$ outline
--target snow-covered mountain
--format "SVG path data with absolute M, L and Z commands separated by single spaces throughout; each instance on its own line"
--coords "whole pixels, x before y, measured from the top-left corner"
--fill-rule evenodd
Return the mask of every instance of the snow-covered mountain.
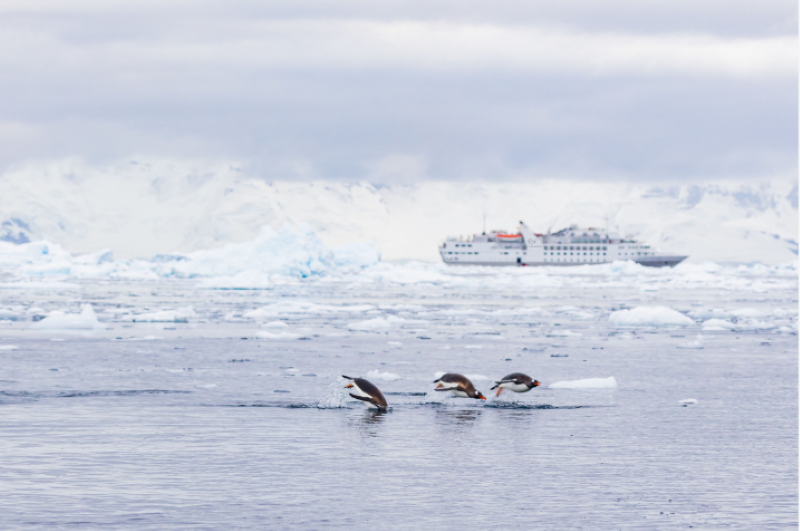
M 192 252 L 255 239 L 264 224 L 277 229 L 286 224 L 307 223 L 329 247 L 358 242 L 372 243 L 386 259 L 438 260 L 437 244 L 447 236 L 481 232 L 486 217 L 486 228 L 513 230 L 522 219 L 536 231 L 555 230 L 574 223 L 583 226 L 607 226 L 638 237 L 664 251 L 689 254 L 692 261 L 784 263 L 796 259 L 798 247 L 798 186 L 795 178 L 746 183 L 738 181 L 655 186 L 642 184 L 585 182 L 549 179 L 523 183 L 424 182 L 389 186 L 336 181 L 278 182 L 248 175 L 233 164 L 197 164 L 164 160 L 132 161 L 103 167 L 89 166 L 73 159 L 35 164 L 8 170 L 0 176 L 0 240 L 17 243 L 43 239 L 59 243 L 72 254 L 111 249 L 117 258 L 150 257 L 159 253 Z

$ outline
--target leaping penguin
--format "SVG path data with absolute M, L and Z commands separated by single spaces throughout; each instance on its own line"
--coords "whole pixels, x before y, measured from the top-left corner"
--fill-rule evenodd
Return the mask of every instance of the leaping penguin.
M 373 384 L 367 380 L 362 378 L 354 378 L 344 375 L 341 376 L 344 378 L 352 381 L 344 387 L 353 390 L 348 394 L 353 398 L 367 402 L 371 404 L 378 409 L 384 411 L 388 409 L 388 404 L 385 398 L 379 389 Z
M 500 396 L 500 395 L 504 388 L 517 393 L 523 393 L 541 385 L 538 380 L 534 380 L 528 375 L 521 373 L 512 373 L 495 382 L 495 385 L 490 389 L 492 390 L 497 389 L 496 396 Z
M 471 381 L 463 375 L 456 373 L 447 373 L 432 382 L 438 384 L 434 391 L 451 391 L 455 396 L 465 398 L 470 398 L 486 400 L 482 393 L 476 390 Z

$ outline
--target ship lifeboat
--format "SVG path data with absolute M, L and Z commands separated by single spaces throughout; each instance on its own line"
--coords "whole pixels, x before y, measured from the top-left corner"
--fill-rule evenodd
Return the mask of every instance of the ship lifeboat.
M 519 240 L 523 239 L 521 234 L 503 234 L 499 233 L 495 235 L 499 240 L 504 241 L 512 241 Z

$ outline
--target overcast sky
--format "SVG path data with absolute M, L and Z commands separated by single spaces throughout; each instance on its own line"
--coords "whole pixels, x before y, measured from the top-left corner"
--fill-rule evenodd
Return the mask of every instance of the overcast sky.
M 252 173 L 271 179 L 337 178 L 390 184 L 425 179 L 525 179 L 562 176 L 593 179 L 682 180 L 787 176 L 797 171 L 798 91 L 798 2 L 786 0 L 659 0 L 381 1 L 367 0 L 283 1 L 49 0 L 3 0 L 0 9 L 0 166 L 72 156 L 97 164 L 128 158 L 166 157 L 239 161 Z

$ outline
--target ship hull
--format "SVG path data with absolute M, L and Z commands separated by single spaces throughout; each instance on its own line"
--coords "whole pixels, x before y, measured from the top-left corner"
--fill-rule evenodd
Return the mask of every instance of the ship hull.
M 481 266 L 504 267 L 534 267 L 543 266 L 570 267 L 586 265 L 598 265 L 611 263 L 610 261 L 602 262 L 517 262 L 510 261 L 506 262 L 490 261 L 462 261 L 454 262 L 445 260 L 446 265 L 459 266 Z M 621 261 L 626 260 L 635 262 L 648 267 L 673 267 L 687 258 L 687 256 L 657 255 L 655 256 L 649 256 L 645 259 L 620 259 Z

